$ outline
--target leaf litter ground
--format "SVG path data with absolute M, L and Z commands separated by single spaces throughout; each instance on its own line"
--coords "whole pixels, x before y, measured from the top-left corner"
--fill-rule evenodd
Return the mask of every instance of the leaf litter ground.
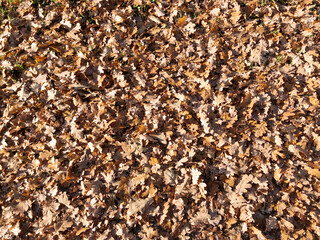
M 0 59 L 1 63 L 0 96 L 0 239 L 285 239 L 320 239 L 320 166 L 320 128 L 319 109 L 320 91 L 319 72 L 320 6 L 317 1 L 270 0 L 170 1 L 155 0 L 113 1 L 10 0 L 0 2 Z

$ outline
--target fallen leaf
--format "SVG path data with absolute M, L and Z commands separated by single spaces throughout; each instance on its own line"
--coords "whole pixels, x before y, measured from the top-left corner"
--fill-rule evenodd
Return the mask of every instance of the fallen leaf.
M 231 14 L 231 19 L 230 17 L 232 24 L 236 24 L 239 20 L 241 16 L 240 6 L 238 4 L 234 9 Z
M 76 236 L 78 236 L 82 233 L 88 230 L 88 228 L 84 227 L 85 228 L 81 228 L 76 232 Z
M 187 16 L 182 16 L 184 17 L 179 18 L 177 24 L 177 26 L 181 27 L 185 25 L 186 23 Z
M 253 176 L 251 175 L 243 175 L 240 181 L 237 185 L 235 189 L 235 193 L 240 194 L 247 192 L 247 189 L 252 187 L 252 185 L 248 182 L 251 182 L 253 178 Z
M 318 169 L 314 169 L 310 167 L 306 166 L 304 167 L 308 172 L 309 174 L 318 178 L 319 180 L 320 178 L 320 170 Z
M 35 56 L 35 60 L 37 63 L 39 62 L 43 62 L 48 58 L 46 56 Z
M 139 212 L 142 211 L 145 207 L 153 202 L 153 199 L 151 198 L 147 198 L 145 199 L 140 199 L 132 200 L 130 204 L 129 202 L 128 209 L 127 213 L 129 217 L 130 216 L 134 215 Z
M 259 240 L 267 240 L 267 239 L 260 230 L 256 228 L 253 226 L 251 226 L 250 229 L 254 235 L 256 235 Z
M 279 182 L 280 179 L 282 174 L 281 171 L 283 171 L 279 168 L 274 171 L 274 175 L 273 176 L 276 181 Z

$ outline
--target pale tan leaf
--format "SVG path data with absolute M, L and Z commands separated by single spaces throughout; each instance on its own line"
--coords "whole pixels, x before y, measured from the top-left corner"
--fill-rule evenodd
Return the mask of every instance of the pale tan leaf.
M 32 203 L 30 199 L 29 199 L 25 201 L 21 201 L 16 207 L 16 209 L 19 213 L 23 213 L 27 211 L 31 207 Z
M 191 170 L 192 180 L 192 184 L 197 184 L 198 182 L 199 176 L 200 178 L 201 173 L 198 169 L 192 168 Z
M 267 124 L 266 122 L 262 122 L 262 123 L 256 125 L 255 128 L 255 135 L 256 137 L 260 137 L 262 136 L 268 131 Z
M 55 230 L 59 232 L 62 232 L 66 230 L 72 226 L 73 224 L 73 222 L 71 221 L 62 221 L 54 225 Z
M 320 136 L 317 134 L 313 132 L 312 135 L 315 145 L 317 150 L 320 151 Z
M 231 13 L 231 17 L 230 19 L 232 23 L 232 24 L 236 24 L 240 18 L 241 16 L 240 6 L 238 5 L 233 9 L 235 10 Z
M 253 233 L 255 235 L 256 235 L 259 240 L 267 240 L 267 239 L 259 229 L 258 229 L 253 226 L 251 226 L 250 229 Z
M 139 211 L 143 211 L 143 210 L 145 207 L 153 202 L 153 199 L 151 198 L 147 198 L 145 199 L 137 199 L 130 202 L 132 203 L 129 203 L 128 210 L 127 212 L 128 216 L 131 216 L 139 212 Z
M 283 227 L 284 225 L 284 228 L 290 231 L 293 231 L 294 229 L 294 225 L 290 222 L 283 218 L 281 218 L 281 223 Z
M 279 168 L 276 170 L 275 171 L 273 176 L 276 181 L 279 182 L 280 179 L 282 175 L 281 171 L 283 171 Z
M 81 228 L 76 232 L 76 236 L 78 236 L 82 233 L 89 229 L 90 228 L 83 227 L 85 228 Z
M 319 101 L 316 95 L 313 95 L 309 97 L 309 101 L 312 105 L 317 106 L 319 105 Z
M 44 150 L 43 152 L 40 152 L 39 157 L 40 160 L 48 160 L 50 159 L 55 155 L 53 151 Z
M 319 180 L 320 178 L 320 170 L 318 169 L 314 169 L 310 167 L 306 166 L 304 167 L 308 172 L 309 174 L 318 178 Z
M 243 175 L 240 181 L 236 187 L 235 189 L 235 193 L 240 194 L 247 192 L 247 189 L 252 187 L 253 186 L 249 183 L 253 180 L 253 175 Z

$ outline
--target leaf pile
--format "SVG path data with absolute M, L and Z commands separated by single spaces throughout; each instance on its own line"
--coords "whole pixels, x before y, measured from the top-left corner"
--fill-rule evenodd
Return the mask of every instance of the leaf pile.
M 121 1 L 83 0 L 12 0 L 0 2 L 0 171 L 0 239 L 245 239 L 320 239 L 320 126 L 319 112 L 320 91 L 319 74 L 320 4 L 313 0 L 293 1 L 286 0 L 200 1 L 180 0 L 176 1 L 150 0 Z

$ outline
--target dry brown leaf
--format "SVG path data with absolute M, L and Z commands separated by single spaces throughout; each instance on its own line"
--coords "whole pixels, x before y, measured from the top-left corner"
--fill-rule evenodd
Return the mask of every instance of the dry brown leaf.
M 229 177 L 229 178 L 224 181 L 231 187 L 233 187 L 235 183 L 235 178 L 232 176 Z
M 32 203 L 30 199 L 28 199 L 28 200 L 20 202 L 15 208 L 16 208 L 16 209 L 19 213 L 23 213 L 27 211 L 31 207 Z
M 135 147 L 131 145 L 126 142 L 121 142 L 120 145 L 122 148 L 124 152 L 124 156 L 130 158 L 132 154 L 133 152 L 134 154 L 135 148 Z
M 256 228 L 253 226 L 251 226 L 250 229 L 254 235 L 256 235 L 259 240 L 267 240 L 267 239 L 260 230 Z
M 304 113 L 301 110 L 297 109 L 289 109 L 289 110 L 284 113 L 283 112 L 282 119 L 280 120 L 284 121 L 292 117 L 296 117 Z
M 297 145 L 289 145 L 288 150 L 294 154 L 296 156 L 300 158 L 303 158 L 305 155 L 306 157 L 305 152 L 302 148 L 301 146 Z
M 274 175 L 273 176 L 276 181 L 279 182 L 282 174 L 281 172 L 283 171 L 279 168 L 274 171 Z
M 312 0 L 303 0 L 302 5 L 308 5 L 312 3 L 314 1 Z
M 35 59 L 36 63 L 40 62 L 44 62 L 45 61 L 47 57 L 45 56 L 35 56 Z
M 281 218 L 281 223 L 284 228 L 290 231 L 293 231 L 294 229 L 294 225 L 290 222 L 283 218 Z
M 317 150 L 320 151 L 320 136 L 317 134 L 313 132 L 312 135 L 315 145 Z
M 62 221 L 54 225 L 55 231 L 62 232 L 66 230 L 72 226 L 73 224 L 73 222 L 69 221 Z
M 145 199 L 140 199 L 132 200 L 130 204 L 129 202 L 128 209 L 127 213 L 129 217 L 130 216 L 134 215 L 139 212 L 142 211 L 145 207 L 153 202 L 153 199 L 151 198 L 147 198 Z
M 147 174 L 143 174 L 145 173 L 141 174 L 140 174 L 135 177 L 132 179 L 135 185 L 137 185 L 143 183 L 147 177 Z
M 80 228 L 76 233 L 76 236 L 78 236 L 89 229 L 90 228 L 82 227 L 84 228 Z
M 242 175 L 240 182 L 238 183 L 235 189 L 235 193 L 240 194 L 247 192 L 247 189 L 252 187 L 251 183 L 250 183 L 253 179 L 253 175 Z
M 143 229 L 145 233 L 146 232 L 148 239 L 152 239 L 153 237 L 157 237 L 158 235 L 158 231 L 151 227 L 146 226 L 148 225 L 143 225 Z
M 266 122 L 262 122 L 262 123 L 256 125 L 255 128 L 255 135 L 256 137 L 260 137 L 262 136 L 268 131 L 267 124 Z
M 197 169 L 196 168 L 192 168 L 191 171 L 192 180 L 192 184 L 197 184 L 200 176 L 201 176 L 201 172 Z
M 312 105 L 317 106 L 319 105 L 319 101 L 317 97 L 318 96 L 313 95 L 309 97 L 309 101 Z
M 239 20 L 241 16 L 240 6 L 238 4 L 234 9 L 232 13 L 231 14 L 231 19 L 230 17 L 232 24 L 236 24 Z
M 303 167 L 307 170 L 310 175 L 314 176 L 319 179 L 320 179 L 320 170 L 319 169 L 315 169 L 307 166 Z
M 155 197 L 157 190 L 154 186 L 154 184 L 152 183 L 149 188 L 149 193 L 148 197 L 151 198 Z
M 137 126 L 137 131 L 141 134 L 145 132 L 146 132 L 146 128 L 144 124 L 141 124 Z
M 178 19 L 177 26 L 182 27 L 187 24 L 186 23 L 187 16 L 186 15 Z
M 158 164 L 159 164 L 159 162 L 157 158 L 151 157 L 149 161 L 150 165 L 153 165 L 151 166 Z
M 192 217 L 190 221 L 192 225 L 194 225 L 199 224 L 204 222 L 205 223 L 209 223 L 209 221 L 211 218 L 210 214 L 208 213 L 208 209 L 203 207 L 204 208 L 201 208 L 199 212 L 193 217 Z
M 234 224 L 238 222 L 238 220 L 236 218 L 232 217 L 228 219 L 230 220 L 227 221 L 227 228 L 229 228 Z
M 55 157 L 55 153 L 52 151 L 45 150 L 42 152 L 40 152 L 39 157 L 40 160 L 50 160 L 54 155 Z

